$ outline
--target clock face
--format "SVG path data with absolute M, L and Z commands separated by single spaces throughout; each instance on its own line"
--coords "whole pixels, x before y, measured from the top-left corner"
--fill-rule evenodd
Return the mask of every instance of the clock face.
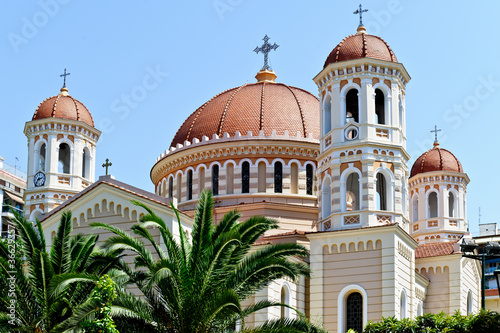
M 34 177 L 34 185 L 37 187 L 43 186 L 45 183 L 46 176 L 45 175 L 43 172 L 37 172 Z

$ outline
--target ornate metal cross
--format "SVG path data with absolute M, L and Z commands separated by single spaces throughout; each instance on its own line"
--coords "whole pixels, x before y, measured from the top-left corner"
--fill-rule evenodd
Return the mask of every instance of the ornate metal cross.
M 264 38 L 263 37 L 264 43 L 261 47 L 256 47 L 253 51 L 257 53 L 262 52 L 264 55 L 264 65 L 261 70 L 270 70 L 271 68 L 268 63 L 268 55 L 271 50 L 275 50 L 280 46 L 275 43 L 272 46 L 268 41 L 270 38 L 266 34 Z
M 360 4 L 358 9 L 354 12 L 352 13 L 355 14 L 359 14 L 360 18 L 360 22 L 359 26 L 363 26 L 362 18 L 362 14 L 363 12 L 367 12 L 369 10 L 365 9 L 363 11 L 362 6 L 361 4 Z
M 438 129 L 436 125 L 435 126 L 434 130 L 430 131 L 431 133 L 435 133 L 435 142 L 438 142 L 438 132 L 442 131 L 440 130 L 442 129 Z
M 106 163 L 103 164 L 102 167 L 105 167 L 106 171 L 106 175 L 108 175 L 108 167 L 112 166 L 112 163 L 110 163 L 108 158 L 106 158 Z
M 70 75 L 72 73 L 67 73 L 66 68 L 64 70 L 64 74 L 61 74 L 60 77 L 64 77 L 64 81 L 63 88 L 67 87 L 66 86 L 66 76 Z

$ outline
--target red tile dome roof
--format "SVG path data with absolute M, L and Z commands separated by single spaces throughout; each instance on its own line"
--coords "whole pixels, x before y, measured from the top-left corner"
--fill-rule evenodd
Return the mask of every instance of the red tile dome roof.
M 343 61 L 357 59 L 366 57 L 393 62 L 397 62 L 397 59 L 394 53 L 387 43 L 381 38 L 377 36 L 367 34 L 364 26 L 359 26 L 357 34 L 346 37 L 332 50 L 325 62 L 324 67 L 325 69 L 329 64 Z
M 410 178 L 418 174 L 427 172 L 440 171 L 447 171 L 458 172 L 462 173 L 463 169 L 461 164 L 457 158 L 449 151 L 445 149 L 439 147 L 439 143 L 435 142 L 434 147 L 423 154 L 416 160 L 412 167 L 411 171 Z
M 68 94 L 68 88 L 63 87 L 58 95 L 47 98 L 39 105 L 34 114 L 32 120 L 35 120 L 53 117 L 54 118 L 58 118 L 81 121 L 93 127 L 95 125 L 91 114 L 84 104 L 74 98 Z
M 280 83 L 275 83 L 271 80 L 261 80 L 256 83 L 247 84 L 227 90 L 217 95 L 201 106 L 187 118 L 177 132 L 172 141 L 171 146 L 178 144 L 184 144 L 184 141 L 192 141 L 195 137 L 201 140 L 204 135 L 212 139 L 213 133 L 221 136 L 226 132 L 232 137 L 238 131 L 245 136 L 249 130 L 255 136 L 259 135 L 260 130 L 264 130 L 264 135 L 269 136 L 275 129 L 277 135 L 283 135 L 285 130 L 288 130 L 290 136 L 294 137 L 298 131 L 301 137 L 307 138 L 311 133 L 314 139 L 319 139 L 320 134 L 319 125 L 319 99 L 305 90 Z M 262 72 L 257 75 L 258 80 Z

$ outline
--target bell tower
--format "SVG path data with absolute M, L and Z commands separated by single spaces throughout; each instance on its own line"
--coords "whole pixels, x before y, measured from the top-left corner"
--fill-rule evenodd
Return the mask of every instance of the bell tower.
M 402 64 L 398 62 L 394 53 L 387 43 L 379 37 L 368 34 L 361 21 L 356 34 L 346 37 L 333 50 L 328 57 L 322 71 L 313 79 L 318 86 L 321 109 L 321 151 L 318 161 L 318 188 L 320 208 L 319 230 L 335 230 L 383 225 L 398 222 L 405 230 L 409 231 L 408 220 L 407 187 L 409 155 L 406 151 L 405 108 L 405 89 L 410 77 Z
M 65 83 L 59 94 L 43 101 L 36 110 L 31 121 L 26 122 L 24 132 L 28 140 L 28 175 L 26 195 L 25 216 L 32 220 L 42 217 L 71 197 L 93 183 L 95 176 L 95 167 L 96 145 L 101 132 L 95 128 L 92 117 L 88 109 L 80 102 L 68 94 Z

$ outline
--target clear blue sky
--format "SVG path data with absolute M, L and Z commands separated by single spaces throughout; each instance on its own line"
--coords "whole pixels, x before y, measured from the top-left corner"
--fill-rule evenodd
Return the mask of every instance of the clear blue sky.
M 262 56 L 252 52 L 266 33 L 281 47 L 270 55 L 271 64 L 278 76 L 278 81 L 316 93 L 317 89 L 312 79 L 320 70 L 330 51 L 346 36 L 356 32 L 358 18 L 352 14 L 359 2 L 326 0 L 321 1 L 204 0 L 200 1 L 93 1 L 59 0 L 24 1 L 5 0 L 0 3 L 0 43 L 2 50 L 0 90 L 2 104 L 1 155 L 12 165 L 18 156 L 22 169 L 26 170 L 27 148 L 23 128 L 41 101 L 58 93 L 63 81 L 59 76 L 66 66 L 71 73 L 67 84 L 70 94 L 84 103 L 93 115 L 96 125 L 103 133 L 98 144 L 97 166 L 109 158 L 112 162 L 111 172 L 119 180 L 152 191 L 149 172 L 157 156 L 168 147 L 175 132 L 189 114 L 214 95 L 224 90 L 255 80 L 254 76 L 262 65 Z M 369 12 L 363 16 L 368 33 L 379 35 L 386 40 L 412 77 L 407 87 L 407 114 L 408 150 L 412 157 L 410 164 L 423 152 L 432 146 L 433 137 L 430 131 L 436 123 L 443 131 L 440 136 L 441 146 L 450 150 L 458 157 L 471 180 L 468 189 L 468 216 L 473 233 L 477 231 L 478 207 L 482 207 L 482 222 L 500 222 L 496 214 L 500 181 L 497 172 L 499 164 L 500 48 L 497 25 L 500 6 L 499 1 L 390 1 L 366 1 Z M 102 174 L 104 169 L 97 167 L 98 174 Z M 126 98 L 135 93 L 135 100 Z M 154 72 L 156 80 L 148 78 Z

